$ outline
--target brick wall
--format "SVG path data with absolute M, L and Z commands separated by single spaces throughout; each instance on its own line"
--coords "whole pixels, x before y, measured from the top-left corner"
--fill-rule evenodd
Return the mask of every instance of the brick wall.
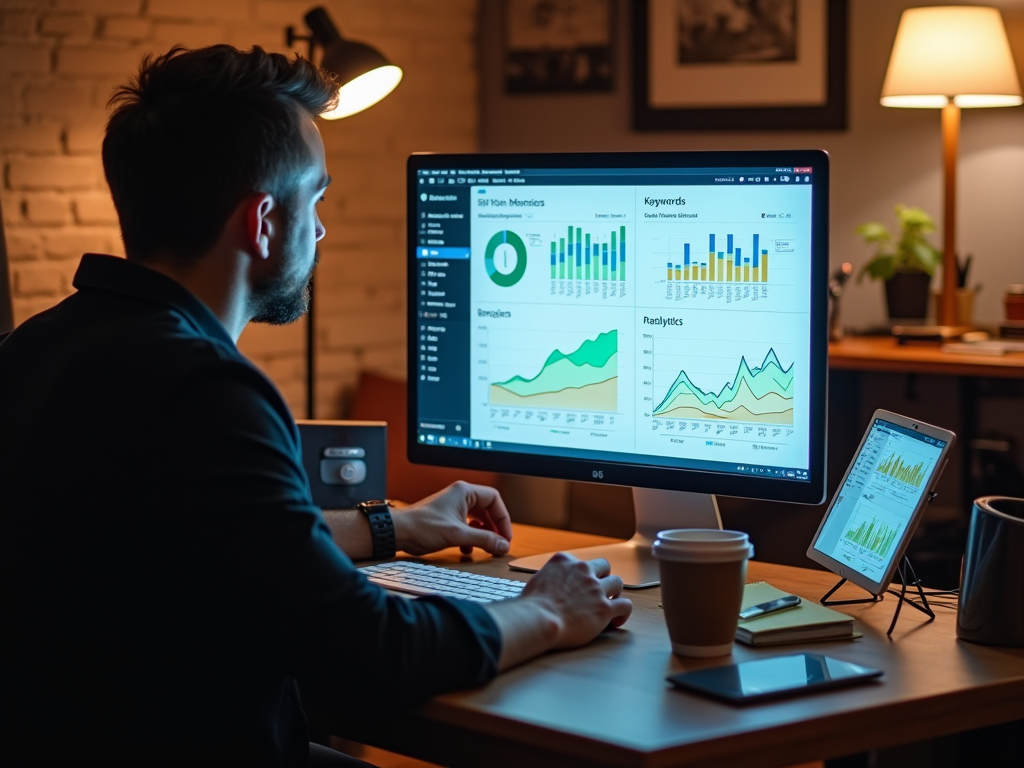
M 328 234 L 320 244 L 323 257 L 318 273 L 318 418 L 335 418 L 344 414 L 346 395 L 362 369 L 405 375 L 404 163 L 412 151 L 475 151 L 478 146 L 478 84 L 475 61 L 476 0 L 351 0 L 321 3 L 317 0 L 0 0 L 0 194 L 7 233 L 16 323 L 52 305 L 72 291 L 70 282 L 82 251 L 122 253 L 117 220 L 103 177 L 100 152 L 105 105 L 112 86 L 126 79 L 146 52 L 162 52 L 175 43 L 195 47 L 224 41 L 244 49 L 254 44 L 285 53 L 284 26 L 303 28 L 302 16 L 312 6 L 323 3 L 344 35 L 371 43 L 406 71 L 404 80 L 392 95 L 363 114 L 321 125 L 333 182 L 319 210 Z M 297 415 L 305 414 L 304 320 L 289 327 L 250 326 L 240 341 L 241 348 L 274 379 Z

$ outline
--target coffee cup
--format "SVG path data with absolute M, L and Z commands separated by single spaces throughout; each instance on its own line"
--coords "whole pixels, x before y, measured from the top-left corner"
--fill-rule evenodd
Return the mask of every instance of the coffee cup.
M 746 577 L 748 559 L 753 557 L 754 551 L 746 533 L 711 529 L 675 529 L 658 532 L 652 551 L 659 563 L 662 603 L 673 652 L 680 656 L 695 657 L 725 656 L 731 653 L 738 622 Z

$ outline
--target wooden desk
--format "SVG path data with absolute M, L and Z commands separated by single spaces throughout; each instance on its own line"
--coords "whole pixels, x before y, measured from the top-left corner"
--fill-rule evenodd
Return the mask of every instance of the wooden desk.
M 850 337 L 829 344 L 829 367 L 838 370 L 853 370 L 898 373 L 917 373 L 961 376 L 1011 378 L 1024 378 L 1024 352 L 1014 352 L 999 356 L 954 354 L 942 352 L 940 346 L 924 345 L 899 345 L 893 337 Z
M 721 664 L 727 660 L 682 660 L 671 654 L 659 603 L 660 589 L 629 591 L 635 611 L 624 629 L 607 633 L 585 648 L 549 654 L 502 675 L 485 688 L 438 697 L 413 713 L 377 713 L 374 724 L 348 724 L 341 736 L 448 766 L 718 766 L 778 766 L 844 755 L 1024 718 L 1024 650 L 992 648 L 956 641 L 954 611 L 938 607 L 938 620 L 926 625 L 917 611 L 904 609 L 891 641 L 884 636 L 895 604 L 892 598 L 871 606 L 843 606 L 857 620 L 863 639 L 759 649 L 736 645 L 734 661 L 770 656 L 807 648 L 886 671 L 881 683 L 741 709 L 671 689 L 664 677 L 682 670 Z M 836 582 L 833 574 L 751 561 L 749 580 L 767 580 L 778 587 L 815 600 Z M 605 538 L 517 525 L 511 557 L 612 541 Z M 507 569 L 505 560 L 475 555 L 472 563 L 449 549 L 426 560 L 509 578 L 525 577 Z

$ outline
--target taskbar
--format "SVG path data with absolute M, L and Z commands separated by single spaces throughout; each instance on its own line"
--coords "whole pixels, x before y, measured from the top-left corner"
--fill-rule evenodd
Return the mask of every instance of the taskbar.
M 657 456 L 650 456 L 648 461 L 636 460 L 636 454 L 565 448 L 555 448 L 517 443 L 483 440 L 461 435 L 439 434 L 434 431 L 421 431 L 417 436 L 418 443 L 424 445 L 475 450 L 517 453 L 572 459 L 581 459 L 599 461 L 610 461 L 626 465 L 706 471 L 756 476 L 797 481 L 809 481 L 809 470 L 805 468 L 785 467 L 757 464 L 747 464 Z

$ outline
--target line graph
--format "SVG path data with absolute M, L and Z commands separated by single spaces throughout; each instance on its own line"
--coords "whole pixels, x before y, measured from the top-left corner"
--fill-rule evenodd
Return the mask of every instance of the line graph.
M 752 369 L 745 356 L 740 359 L 734 376 L 717 389 L 700 387 L 685 370 L 680 370 L 674 381 L 653 411 L 654 416 L 662 418 L 697 419 L 713 419 L 778 424 L 793 424 L 793 409 L 794 363 L 784 367 L 772 347 L 759 365 Z

